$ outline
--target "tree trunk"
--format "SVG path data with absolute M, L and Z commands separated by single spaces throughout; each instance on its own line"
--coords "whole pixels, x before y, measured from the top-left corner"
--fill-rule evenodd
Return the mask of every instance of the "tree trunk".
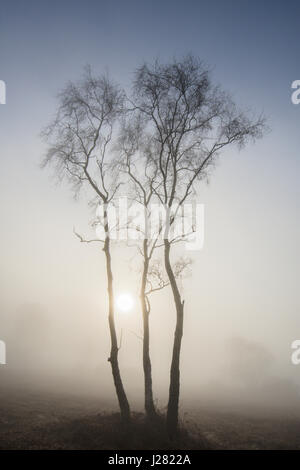
M 174 336 L 173 351 L 170 372 L 170 376 L 169 397 L 167 415 L 167 431 L 170 438 L 173 439 L 178 434 L 178 412 L 179 404 L 180 382 L 180 359 L 181 343 L 183 332 L 183 321 L 184 303 L 181 299 L 179 291 L 170 260 L 170 243 L 166 238 L 164 241 L 164 254 L 165 266 L 172 290 L 176 309 L 176 324 Z
M 150 337 L 149 324 L 149 320 L 150 308 L 147 306 L 145 290 L 146 292 L 146 284 L 149 265 L 148 252 L 147 240 L 145 238 L 144 243 L 144 263 L 142 279 L 141 292 L 141 299 L 143 319 L 143 359 L 144 379 L 145 401 L 145 409 L 147 417 L 151 419 L 155 418 L 157 415 L 155 408 L 153 399 L 152 382 L 152 372 L 149 348 Z
M 120 373 L 118 361 L 118 347 L 114 316 L 114 305 L 113 284 L 113 280 L 111 264 L 110 245 L 110 239 L 108 233 L 108 227 L 106 227 L 106 236 L 103 250 L 104 250 L 106 258 L 107 280 L 109 303 L 109 312 L 108 316 L 111 341 L 111 351 L 108 360 L 111 364 L 113 379 L 119 403 L 122 422 L 126 424 L 130 422 L 130 409 L 126 394 L 123 385 Z

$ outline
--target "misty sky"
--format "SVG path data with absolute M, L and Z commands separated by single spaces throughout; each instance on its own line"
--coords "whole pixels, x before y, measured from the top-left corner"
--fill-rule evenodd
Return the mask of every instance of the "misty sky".
M 230 92 L 240 106 L 266 114 L 270 131 L 264 139 L 240 152 L 231 150 L 222 156 L 208 186 L 203 185 L 198 201 L 205 204 L 205 245 L 202 251 L 196 253 L 192 276 L 185 281 L 184 294 L 186 298 L 185 331 L 182 353 L 183 364 L 189 365 L 190 358 L 199 357 L 199 378 L 205 373 L 213 381 L 215 371 L 222 366 L 222 352 L 230 338 L 241 337 L 262 344 L 274 357 L 274 375 L 286 376 L 300 383 L 300 369 L 290 364 L 290 343 L 300 335 L 299 298 L 299 234 L 300 107 L 291 103 L 291 83 L 300 78 L 298 54 L 300 4 L 296 1 L 249 1 L 243 0 L 155 1 L 9 1 L 3 0 L 0 7 L 0 78 L 7 84 L 7 104 L 0 107 L 1 157 L 0 163 L 1 259 L 1 329 L 13 321 L 23 304 L 34 303 L 46 310 L 49 321 L 62 339 L 67 333 L 74 347 L 80 343 L 87 362 L 108 353 L 109 340 L 106 322 L 104 259 L 99 249 L 81 245 L 72 233 L 74 225 L 84 232 L 93 215 L 83 201 L 75 202 L 67 186 L 57 186 L 49 171 L 41 171 L 39 167 L 45 148 L 39 136 L 40 130 L 52 119 L 56 104 L 55 96 L 68 79 L 79 79 L 85 65 L 89 63 L 96 74 L 108 70 L 111 76 L 125 87 L 131 82 L 133 70 L 144 61 L 169 60 L 191 52 L 205 61 L 212 69 L 214 81 Z M 173 325 L 175 314 L 168 292 L 155 298 L 151 320 L 159 341 L 153 346 L 154 366 L 161 360 L 161 344 L 169 344 L 163 366 L 168 370 L 171 344 L 168 328 Z M 128 368 L 134 373 L 140 366 L 137 357 L 141 344 L 132 331 L 140 334 L 141 326 L 137 305 L 133 313 L 119 320 L 126 332 L 122 354 L 128 354 Z M 121 250 L 122 257 L 116 280 L 116 289 L 137 294 L 135 263 L 131 254 Z M 198 376 L 189 376 L 188 366 L 183 373 L 186 383 L 197 387 Z M 110 381 L 110 371 L 104 358 L 105 377 Z M 128 265 L 135 268 L 128 274 Z

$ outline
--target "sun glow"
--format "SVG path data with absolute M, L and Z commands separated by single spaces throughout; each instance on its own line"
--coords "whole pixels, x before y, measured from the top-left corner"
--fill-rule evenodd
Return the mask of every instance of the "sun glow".
M 134 304 L 134 300 L 131 294 L 129 293 L 123 293 L 119 295 L 118 294 L 116 301 L 116 305 L 119 311 L 124 312 L 124 313 L 128 312 L 133 309 Z

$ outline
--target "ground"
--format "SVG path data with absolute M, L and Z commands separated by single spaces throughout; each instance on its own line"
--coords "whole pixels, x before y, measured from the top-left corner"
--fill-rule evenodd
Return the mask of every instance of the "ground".
M 241 412 L 224 412 L 213 410 L 211 406 L 207 408 L 192 409 L 181 416 L 182 433 L 178 441 L 171 445 L 165 435 L 163 422 L 159 421 L 155 426 L 151 426 L 146 422 L 143 413 L 134 413 L 131 429 L 121 427 L 118 413 L 104 410 L 105 404 L 97 400 L 44 392 L 14 391 L 6 392 L 0 392 L 0 449 L 116 449 L 229 449 L 300 449 L 300 417 L 267 414 L 263 416 L 261 411 L 257 416 L 251 412 L 251 416 Z

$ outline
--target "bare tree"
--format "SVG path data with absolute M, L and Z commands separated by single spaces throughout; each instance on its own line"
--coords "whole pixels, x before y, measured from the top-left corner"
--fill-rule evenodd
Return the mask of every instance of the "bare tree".
M 118 87 L 110 81 L 107 76 L 93 77 L 88 66 L 82 81 L 75 83 L 70 82 L 59 95 L 59 108 L 55 119 L 45 130 L 43 134 L 48 144 L 48 149 L 44 165 L 50 164 L 54 166 L 59 176 L 66 177 L 73 187 L 76 194 L 84 184 L 91 189 L 94 195 L 103 206 L 104 226 L 103 250 L 105 254 L 108 297 L 108 316 L 111 344 L 110 356 L 108 360 L 111 365 L 113 378 L 123 422 L 130 422 L 130 408 L 121 378 L 118 360 L 118 344 L 115 323 L 113 281 L 111 253 L 111 229 L 108 214 L 108 208 L 113 201 L 120 185 L 113 171 L 112 161 L 109 152 L 118 119 L 123 109 L 124 96 Z M 89 241 L 79 235 L 80 241 Z
M 229 96 L 212 84 L 209 72 L 201 62 L 191 56 L 187 56 L 181 61 L 174 61 L 169 64 L 161 64 L 157 62 L 150 66 L 146 64 L 137 69 L 135 76 L 134 91 L 131 104 L 135 114 L 142 116 L 144 123 L 144 133 L 152 144 L 148 159 L 153 163 L 155 177 L 153 184 L 156 196 L 165 207 L 166 217 L 164 232 L 164 263 L 172 290 L 176 311 L 176 323 L 170 372 L 170 381 L 167 417 L 167 428 L 171 439 L 177 434 L 180 381 L 180 354 L 183 329 L 184 301 L 181 297 L 171 259 L 171 248 L 174 241 L 171 237 L 171 228 L 176 222 L 180 209 L 197 187 L 197 183 L 207 177 L 221 150 L 234 144 L 240 147 L 262 135 L 264 126 L 264 118 L 253 119 L 239 111 Z
M 147 416 L 152 419 L 158 416 L 154 405 L 152 385 L 152 369 L 150 355 L 150 334 L 149 317 L 151 309 L 150 295 L 162 290 L 170 284 L 164 275 L 160 260 L 153 258 L 155 251 L 164 245 L 161 237 L 164 225 L 157 216 L 157 204 L 152 204 L 158 189 L 155 182 L 157 174 L 157 168 L 153 166 L 151 157 L 153 150 L 152 140 L 143 133 L 144 121 L 141 115 L 131 117 L 129 112 L 130 117 L 124 122 L 119 141 L 118 149 L 123 157 L 120 161 L 121 167 L 129 177 L 133 185 L 132 198 L 141 208 L 143 215 L 143 226 L 135 225 L 134 220 L 129 222 L 129 226 L 139 232 L 141 243 L 137 245 L 139 251 L 143 261 L 141 280 L 140 296 L 143 320 L 143 362 L 145 389 L 145 408 Z M 187 267 L 192 263 L 189 258 L 177 260 L 174 265 L 174 274 L 176 279 L 187 273 Z M 175 241 L 182 241 L 182 236 L 180 239 Z

